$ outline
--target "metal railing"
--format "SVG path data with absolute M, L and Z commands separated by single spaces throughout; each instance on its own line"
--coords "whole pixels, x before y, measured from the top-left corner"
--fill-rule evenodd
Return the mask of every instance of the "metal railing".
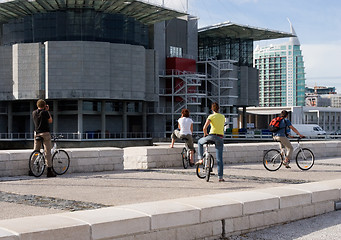
M 135 139 L 158 138 L 169 138 L 172 131 L 167 131 L 165 132 L 144 132 L 130 132 L 126 133 L 118 132 L 114 132 L 102 134 L 101 132 L 72 133 L 52 133 L 52 135 L 63 135 L 63 140 L 91 140 L 116 139 Z M 225 139 L 256 139 L 272 139 L 272 132 L 265 132 L 249 131 L 247 132 L 235 132 L 225 133 L 224 136 Z M 33 140 L 33 133 L 0 133 L 0 140 Z M 325 134 L 327 135 L 310 136 L 306 136 L 306 139 L 328 140 L 341 140 L 341 135 Z M 203 132 L 200 132 L 195 134 L 201 136 Z

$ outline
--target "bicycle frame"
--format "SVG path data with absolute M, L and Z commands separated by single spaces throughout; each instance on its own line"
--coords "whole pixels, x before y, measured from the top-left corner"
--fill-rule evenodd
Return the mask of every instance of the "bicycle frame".
M 287 153 L 285 147 L 282 147 L 281 141 L 280 143 L 279 141 L 280 148 L 280 152 L 283 157 L 286 157 L 287 155 Z M 300 138 L 297 138 L 297 145 L 295 148 L 294 146 L 293 153 L 297 151 L 297 150 L 301 151 L 302 149 L 300 143 Z

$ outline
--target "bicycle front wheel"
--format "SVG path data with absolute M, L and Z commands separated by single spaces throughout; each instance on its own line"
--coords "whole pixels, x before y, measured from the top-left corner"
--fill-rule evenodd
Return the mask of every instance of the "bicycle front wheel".
M 313 153 L 310 149 L 304 148 L 299 151 L 298 152 L 296 156 L 296 163 L 298 167 L 302 170 L 309 170 L 314 164 L 314 162 L 315 158 Z
M 189 160 L 187 156 L 187 149 L 185 148 L 184 147 L 181 153 L 183 166 L 185 170 L 186 169 L 187 169 L 189 164 Z
M 205 159 L 206 157 L 204 153 L 204 160 L 202 164 L 200 164 L 196 165 L 196 172 L 197 176 L 201 179 L 204 179 L 206 177 L 205 168 Z
M 264 155 L 263 160 L 263 164 L 266 169 L 270 171 L 275 171 L 279 169 L 281 167 L 283 158 L 282 157 L 279 150 L 275 149 L 269 149 Z
M 52 157 L 52 168 L 54 172 L 58 175 L 60 175 L 64 174 L 68 170 L 70 163 L 70 158 L 66 151 L 62 150 L 56 150 Z
M 205 157 L 204 162 L 205 160 L 205 178 L 208 183 L 210 178 L 212 167 L 212 160 L 213 158 L 211 154 L 209 154 Z
M 32 174 L 36 177 L 40 177 L 43 173 L 45 169 L 45 158 L 43 154 L 39 151 L 36 150 L 31 153 L 29 161 L 29 169 Z

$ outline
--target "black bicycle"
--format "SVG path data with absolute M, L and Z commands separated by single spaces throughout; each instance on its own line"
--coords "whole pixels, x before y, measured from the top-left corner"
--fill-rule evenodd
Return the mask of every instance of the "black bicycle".
M 191 150 L 185 146 L 182 150 L 181 155 L 183 165 L 184 169 L 187 169 L 189 165 L 190 166 L 192 167 L 194 164 L 193 162 L 192 165 L 190 161 L 191 157 Z M 193 151 L 193 154 L 192 159 L 195 159 L 195 151 Z M 181 139 L 185 141 L 186 143 L 188 140 L 187 138 L 183 138 Z
M 209 141 L 204 144 L 205 150 L 203 156 L 203 163 L 201 164 L 197 164 L 196 169 L 196 173 L 199 178 L 203 179 L 205 178 L 207 182 L 209 181 L 210 177 L 210 175 L 214 172 L 212 172 L 214 164 L 214 159 L 213 155 L 209 152 L 209 145 L 211 144 L 215 144 L 215 142 L 213 141 Z
M 61 175 L 66 173 L 69 168 L 70 164 L 70 158 L 68 154 L 65 150 L 59 149 L 58 150 L 57 144 L 57 140 L 63 138 L 63 137 L 64 136 L 60 135 L 58 137 L 54 136 L 52 136 L 53 148 L 51 149 L 52 159 L 52 169 L 57 175 Z M 43 173 L 46 167 L 46 163 L 45 158 L 46 158 L 44 149 L 43 144 L 43 138 L 39 136 L 38 136 L 34 138 L 36 141 L 40 141 L 42 146 L 42 149 L 38 151 L 39 150 L 34 150 L 31 154 L 29 160 L 29 169 L 31 174 L 36 177 L 40 177 Z

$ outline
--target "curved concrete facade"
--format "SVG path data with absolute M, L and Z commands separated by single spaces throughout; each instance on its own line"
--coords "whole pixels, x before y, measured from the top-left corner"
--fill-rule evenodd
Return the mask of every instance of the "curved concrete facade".
M 54 42 L 19 44 L 13 45 L 11 53 L 7 46 L 0 47 L 2 52 L 9 57 L 2 60 L 5 64 L 1 68 L 6 68 L 11 65 L 11 59 L 13 63 L 12 73 L 8 70 L 3 72 L 3 83 L 7 82 L 6 87 L 0 89 L 0 100 L 15 99 L 35 99 L 40 97 L 46 90 L 46 99 L 123 99 L 148 101 L 157 99 L 158 93 L 156 90 L 158 85 L 158 68 L 155 62 L 155 51 L 139 46 L 124 44 L 118 44 L 99 42 L 70 41 L 64 42 Z
M 46 76 L 46 95 L 47 99 L 74 98 L 121 99 L 140 100 L 144 101 L 157 96 L 157 93 L 152 90 L 155 88 L 149 88 L 148 85 L 154 85 L 157 81 L 155 61 L 155 51 L 146 49 L 141 46 L 95 42 L 45 42 Z

